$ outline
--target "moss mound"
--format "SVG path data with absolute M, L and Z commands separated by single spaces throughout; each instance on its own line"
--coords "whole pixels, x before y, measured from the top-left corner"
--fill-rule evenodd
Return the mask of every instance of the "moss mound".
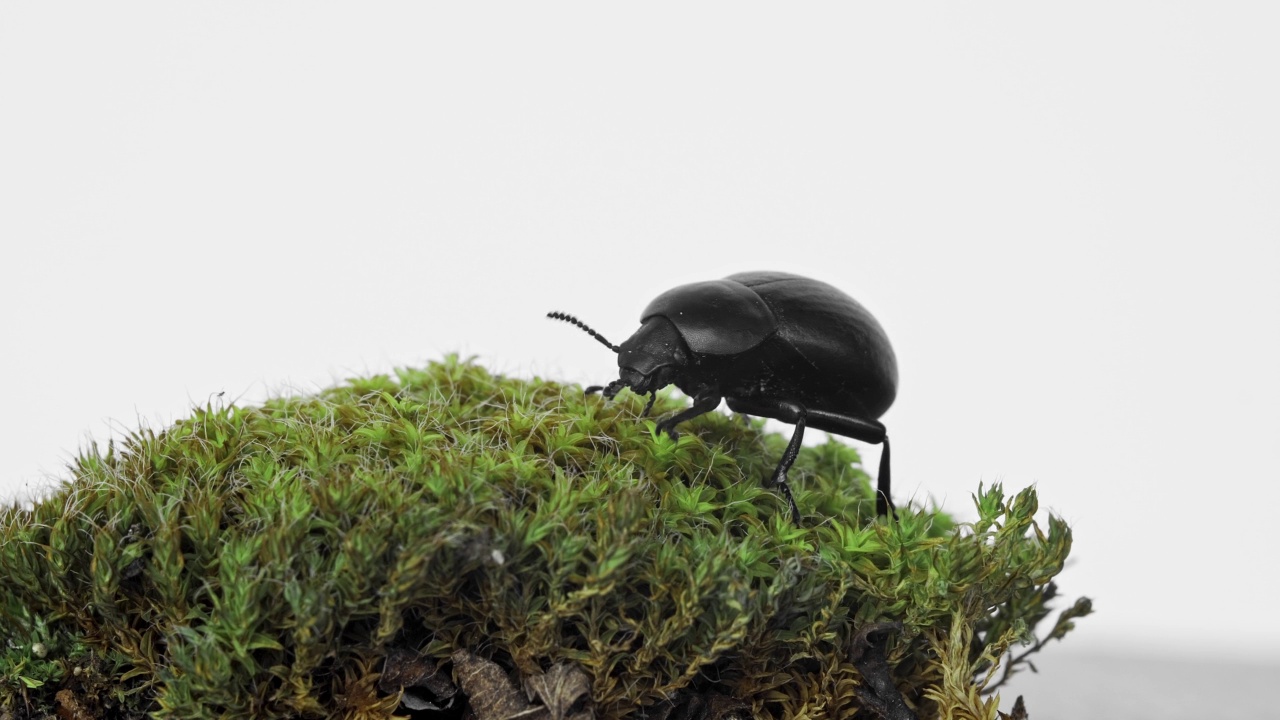
M 908 717 L 885 705 L 886 689 L 922 718 L 996 718 L 998 697 L 987 693 L 1008 669 L 1011 644 L 1032 640 L 1070 547 L 1070 530 L 1057 518 L 1038 528 L 1033 489 L 1006 499 L 998 486 L 976 492 L 977 521 L 958 525 L 934 510 L 905 506 L 895 521 L 875 517 L 873 492 L 855 451 L 835 441 L 803 450 L 790 476 L 805 523 L 794 528 L 781 497 L 762 487 L 787 442 L 755 422 L 712 412 L 683 426 L 679 440 L 657 435 L 634 395 L 607 404 L 574 386 L 503 378 L 455 357 L 424 368 L 359 379 L 312 396 L 277 399 L 259 407 L 207 406 L 162 432 L 140 431 L 120 445 L 89 449 L 75 462 L 71 482 L 33 506 L 0 508 L 0 717 L 310 718 L 507 717 L 489 701 L 500 695 L 538 717 L 788 718 Z M 1082 599 L 1030 648 L 1064 633 L 1089 606 Z M 671 412 L 681 403 L 663 396 L 655 411 Z

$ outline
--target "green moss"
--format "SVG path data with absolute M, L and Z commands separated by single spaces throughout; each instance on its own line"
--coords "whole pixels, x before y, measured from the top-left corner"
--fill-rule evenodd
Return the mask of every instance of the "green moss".
M 586 672 L 597 717 L 637 717 L 663 699 L 715 692 L 746 702 L 760 718 L 850 718 L 858 707 L 861 678 L 848 656 L 856 629 L 885 619 L 904 623 L 887 654 L 899 689 L 922 717 L 995 718 L 996 697 L 982 695 L 1012 643 L 1031 640 L 1070 547 L 1070 530 L 1056 517 L 1037 527 L 1034 489 L 1006 499 L 999 486 L 977 490 L 975 522 L 959 524 L 936 510 L 909 506 L 893 522 L 874 517 L 874 497 L 856 451 L 833 440 L 802 451 L 790 476 L 804 527 L 793 527 L 781 497 L 761 486 L 787 442 L 760 424 L 712 412 L 687 424 L 678 440 L 654 435 L 654 421 L 638 417 L 644 402 L 626 392 L 611 404 L 554 381 L 506 379 L 454 356 L 425 368 L 360 379 L 313 396 L 276 399 L 260 407 L 207 406 L 162 432 L 140 431 L 119 446 L 89 449 L 75 462 L 72 481 L 33 507 L 0 508 L 0 703 L 0 715 L 39 717 L 67 701 L 119 717 L 195 718 L 298 717 L 390 718 L 401 699 L 376 687 L 383 661 L 392 650 L 408 648 L 447 666 L 454 651 L 466 648 L 526 678 L 562 661 Z M 1082 600 L 1043 638 L 1060 637 L 1088 607 Z M 673 411 L 681 403 L 663 396 L 653 414 Z

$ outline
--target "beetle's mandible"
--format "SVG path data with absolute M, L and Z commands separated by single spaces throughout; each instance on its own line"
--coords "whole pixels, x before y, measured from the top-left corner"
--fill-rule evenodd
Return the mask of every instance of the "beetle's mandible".
M 606 385 L 586 388 L 612 399 L 623 387 L 650 398 L 645 413 L 653 406 L 654 392 L 672 383 L 692 399 L 692 407 L 659 421 L 658 430 L 676 437 L 676 425 L 714 409 L 725 399 L 733 411 L 795 424 L 795 431 L 768 484 L 780 487 L 789 504 L 793 520 L 799 525 L 800 515 L 785 479 L 799 451 L 806 426 L 883 446 L 878 476 L 877 514 L 891 512 L 889 444 L 885 426 L 878 419 L 896 398 L 897 362 L 886 334 L 874 317 L 851 297 L 827 283 L 791 274 L 766 271 L 739 273 L 724 279 L 679 286 L 658 296 L 643 310 L 640 329 L 618 347 L 572 316 L 554 311 L 547 316 L 574 324 L 617 353 L 620 377 Z

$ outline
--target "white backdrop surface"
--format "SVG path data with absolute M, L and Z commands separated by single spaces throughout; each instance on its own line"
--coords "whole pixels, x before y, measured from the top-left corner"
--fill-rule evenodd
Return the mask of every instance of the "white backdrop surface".
M 596 383 L 614 376 L 614 357 L 578 330 L 542 318 L 551 308 L 575 313 L 617 343 L 635 329 L 640 308 L 665 288 L 747 269 L 780 269 L 814 276 L 842 287 L 873 311 L 890 334 L 900 361 L 901 394 L 884 419 L 894 440 L 895 492 L 972 518 L 969 496 L 980 482 L 1038 486 L 1042 503 L 1073 523 L 1077 545 L 1061 583 L 1065 600 L 1087 593 L 1098 608 L 1063 648 L 1271 661 L 1279 638 L 1274 521 L 1280 497 L 1275 457 L 1280 430 L 1280 132 L 1280 13 L 1273 4 L 1167 2 L 892 6 L 720 4 L 362 4 L 358 3 L 5 3 L 0 10 L 0 354 L 0 497 L 24 497 L 57 477 L 82 443 L 172 421 L 219 391 L 245 404 L 285 390 L 308 392 L 355 374 L 384 371 L 461 351 L 507 373 Z

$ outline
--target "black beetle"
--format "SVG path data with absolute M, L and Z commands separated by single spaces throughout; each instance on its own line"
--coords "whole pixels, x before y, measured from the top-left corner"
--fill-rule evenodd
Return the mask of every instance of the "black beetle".
M 623 387 L 650 396 L 645 413 L 652 407 L 655 391 L 673 383 L 692 400 L 692 406 L 659 422 L 657 428 L 675 437 L 677 424 L 715 409 L 724 398 L 733 411 L 795 424 L 795 431 L 771 479 L 784 492 L 796 525 L 801 519 L 785 477 L 799 450 L 806 426 L 871 443 L 884 443 L 878 478 L 877 513 L 882 515 L 894 508 L 890 496 L 889 444 L 885 426 L 878 419 L 896 399 L 897 361 L 886 334 L 872 315 L 851 297 L 826 283 L 787 273 L 762 271 L 734 274 L 725 279 L 681 285 L 656 297 L 641 314 L 641 328 L 620 346 L 616 346 L 573 316 L 553 311 L 548 317 L 572 323 L 618 353 L 619 380 L 586 389 L 612 399 Z

